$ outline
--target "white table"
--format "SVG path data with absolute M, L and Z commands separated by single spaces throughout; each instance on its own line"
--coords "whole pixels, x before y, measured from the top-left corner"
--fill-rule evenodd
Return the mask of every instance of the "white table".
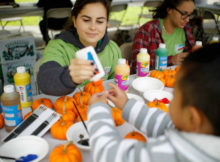
M 59 140 L 55 139 L 51 136 L 50 132 L 48 132 L 42 137 L 48 142 L 49 146 L 49 152 L 46 157 L 41 161 L 44 162 L 48 162 L 49 156 L 54 147 L 55 147 L 66 142 L 65 140 Z M 118 127 L 117 128 L 117 129 L 121 135 L 122 136 L 126 135 L 126 134 L 134 129 L 135 128 L 131 125 L 127 123 L 126 123 Z M 144 99 L 144 98 L 142 95 L 132 88 L 131 84 L 132 82 L 136 77 L 136 75 L 131 75 L 129 78 L 129 89 L 128 93 L 131 93 L 136 94 L 140 96 Z M 83 162 L 92 162 L 92 159 L 90 151 L 86 151 L 80 150 L 82 154 L 83 158 Z M 44 94 L 40 94 L 42 95 L 34 96 L 34 99 L 45 97 L 50 98 L 54 104 L 55 100 L 59 97 L 46 95 Z M 2 139 L 8 134 L 5 130 L 4 128 L 0 130 L 0 139 Z M 104 80 L 103 84 L 106 90 L 107 88 L 108 90 L 107 83 L 110 83 L 114 81 L 113 79 L 105 81 Z M 173 89 L 174 88 L 168 88 L 166 87 L 163 89 L 172 93 Z M 25 113 L 29 112 L 28 108 L 23 111 Z M 72 97 L 75 92 L 74 92 L 70 94 L 68 95 Z M 0 146 L 2 144 L 1 140 L 0 142 Z

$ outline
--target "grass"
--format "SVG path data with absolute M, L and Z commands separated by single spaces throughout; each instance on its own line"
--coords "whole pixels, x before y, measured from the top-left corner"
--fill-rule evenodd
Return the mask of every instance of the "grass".
M 26 17 L 22 17 L 22 21 L 24 26 L 38 26 L 39 24 L 40 19 L 41 21 L 41 17 L 37 16 L 30 16 Z M 7 26 L 20 26 L 20 22 L 18 21 L 10 21 L 12 22 L 8 22 Z M 15 0 L 16 3 L 27 2 L 33 2 L 37 3 L 39 1 L 37 0 Z M 1 22 L 4 24 L 7 22 L 3 21 Z

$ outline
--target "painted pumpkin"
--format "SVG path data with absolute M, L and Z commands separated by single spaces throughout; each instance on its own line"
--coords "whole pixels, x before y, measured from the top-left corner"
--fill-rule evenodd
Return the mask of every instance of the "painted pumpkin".
M 66 140 L 66 133 L 68 129 L 74 122 L 72 121 L 64 121 L 61 116 L 60 120 L 59 120 L 55 123 L 53 124 L 50 130 L 51 134 L 54 138 L 62 140 Z
M 58 111 L 63 111 L 64 108 L 66 112 L 67 111 L 74 111 L 73 98 L 69 96 L 63 96 L 61 97 L 60 97 L 55 101 L 54 106 L 55 110 Z
M 155 108 L 155 107 L 160 109 L 166 113 L 168 113 L 168 108 L 164 103 L 160 102 L 158 101 L 160 100 L 155 100 L 151 102 L 148 102 L 147 106 L 150 108 Z
M 35 110 L 42 104 L 46 106 L 47 107 L 52 109 L 53 108 L 53 104 L 51 100 L 47 98 L 41 98 L 37 99 L 33 102 L 32 107 L 33 112 Z
M 49 157 L 49 162 L 82 162 L 82 157 L 81 153 L 77 147 L 73 144 L 72 143 L 71 141 L 70 141 L 65 144 L 66 145 L 61 145 L 54 148 L 51 153 Z
M 84 88 L 84 91 L 90 93 L 90 95 L 92 95 L 96 93 L 100 93 L 104 91 L 103 81 L 101 78 L 99 81 L 87 83 Z
M 124 138 L 127 139 L 133 139 L 143 142 L 147 142 L 146 138 L 145 137 L 145 136 L 138 132 L 133 130 L 134 131 L 132 131 L 126 135 L 125 136 Z
M 0 127 L 1 129 L 4 125 L 4 118 L 2 114 L 0 114 Z
M 115 126 L 119 126 L 123 124 L 125 121 L 122 117 L 122 110 L 118 108 L 114 107 L 116 108 L 112 108 L 112 115 L 115 125 Z

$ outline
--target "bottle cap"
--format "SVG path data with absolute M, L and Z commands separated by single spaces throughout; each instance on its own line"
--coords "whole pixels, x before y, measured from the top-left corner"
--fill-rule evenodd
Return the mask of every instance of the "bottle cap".
M 25 67 L 24 66 L 20 66 L 18 67 L 17 68 L 17 73 L 24 73 L 25 71 Z
M 202 46 L 202 41 L 196 41 L 196 46 Z
M 218 43 L 219 39 L 217 36 L 216 37 L 215 35 L 212 39 L 213 41 L 217 41 Z
M 140 51 L 140 53 L 147 53 L 147 49 L 145 48 L 141 48 Z
M 5 85 L 4 88 L 4 92 L 7 93 L 11 93 L 15 91 L 15 89 L 13 85 Z
M 162 43 L 160 43 L 159 46 L 159 48 L 166 48 L 166 44 Z
M 119 58 L 118 60 L 118 64 L 126 64 L 126 59 L 124 58 Z

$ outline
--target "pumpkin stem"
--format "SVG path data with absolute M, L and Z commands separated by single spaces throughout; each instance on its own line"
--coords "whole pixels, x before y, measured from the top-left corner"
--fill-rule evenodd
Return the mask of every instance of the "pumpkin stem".
M 84 107 L 82 99 L 83 93 L 81 93 L 80 96 L 80 104 L 81 108 L 85 108 Z
M 131 133 L 132 136 L 135 136 L 135 132 L 134 129 Z
M 65 120 L 64 122 L 62 115 L 60 118 L 61 122 L 61 126 L 64 126 L 65 124 Z
M 73 143 L 72 141 L 68 141 L 68 142 L 64 144 L 64 146 L 63 153 L 66 154 L 67 152 L 67 147 Z
M 65 104 L 66 106 L 67 96 L 64 97 L 63 110 L 64 115 L 66 112 L 66 108 Z
M 41 98 L 40 102 L 42 103 L 40 104 L 44 104 L 44 99 Z

